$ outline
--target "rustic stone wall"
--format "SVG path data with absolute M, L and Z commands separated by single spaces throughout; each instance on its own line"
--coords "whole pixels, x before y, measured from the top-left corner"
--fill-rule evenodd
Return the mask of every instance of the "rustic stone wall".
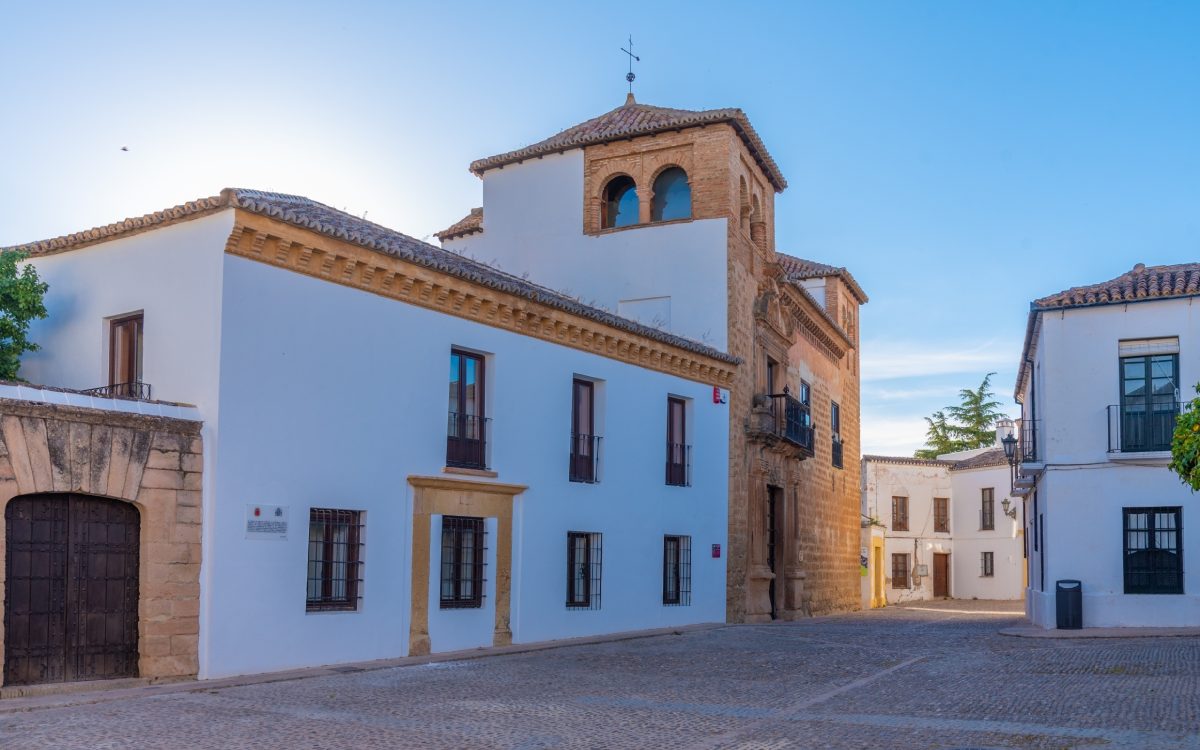
M 198 671 L 198 633 L 200 592 L 202 443 L 199 422 L 5 399 L 0 399 L 0 584 L 6 580 L 4 509 L 13 497 L 44 493 L 77 493 L 117 499 L 135 504 L 140 514 L 139 617 L 139 673 L 141 677 L 168 678 L 195 676 Z M 3 641 L 3 610 L 0 602 L 0 645 Z

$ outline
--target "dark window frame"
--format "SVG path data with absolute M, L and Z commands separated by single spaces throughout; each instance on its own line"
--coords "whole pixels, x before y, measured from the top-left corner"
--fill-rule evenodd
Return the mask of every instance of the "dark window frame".
M 568 531 L 567 535 L 566 606 L 569 610 L 597 610 L 601 608 L 602 561 L 602 534 L 595 532 L 584 532 Z M 583 576 L 575 577 L 578 570 L 583 570 Z
M 690 446 L 687 442 L 687 399 L 675 396 L 667 396 L 667 451 L 665 484 L 672 486 L 690 486 Z M 676 429 L 676 414 L 678 414 L 678 429 Z
M 896 589 L 911 589 L 911 584 L 909 573 L 911 567 L 909 564 L 909 554 L 905 553 L 892 553 L 892 565 L 891 588 Z
M 1122 560 L 1124 593 L 1129 595 L 1152 594 L 1181 595 L 1185 593 L 1184 576 L 1182 506 L 1155 506 L 1151 507 L 1126 507 L 1122 509 Z M 1146 515 L 1146 527 L 1130 527 L 1130 517 Z M 1145 535 L 1145 546 L 1130 546 L 1131 534 Z M 1130 565 L 1134 555 L 1139 555 L 1147 563 L 1137 566 Z M 1160 516 L 1170 516 L 1174 525 L 1160 526 Z M 1146 582 L 1138 583 L 1133 580 L 1138 575 L 1146 575 Z M 1175 544 L 1162 544 L 1163 540 L 1172 538 Z M 1166 554 L 1153 555 L 1157 552 Z
M 840 432 L 840 405 L 835 401 L 831 401 L 831 458 L 832 466 L 839 469 L 844 467 L 843 451 L 844 445 Z
M 980 530 L 995 530 L 995 488 L 981 488 Z
M 363 511 L 323 508 L 310 508 L 308 554 L 306 611 L 357 611 L 360 603 L 364 569 L 362 551 Z M 345 541 L 338 541 L 335 534 L 345 528 L 346 536 Z M 338 547 L 344 548 L 345 557 L 339 561 Z M 320 537 L 314 538 L 316 529 L 320 528 Z M 319 566 L 315 577 L 314 566 Z M 314 582 L 318 587 L 314 593 Z
M 667 606 L 689 606 L 691 602 L 691 537 L 684 535 L 663 535 L 663 604 Z
M 990 551 L 981 551 L 981 577 L 994 577 L 994 552 Z
M 892 503 L 891 528 L 894 531 L 909 531 L 909 498 L 905 496 L 892 496 Z
M 138 312 L 109 319 L 109 363 L 108 384 L 114 395 L 134 396 L 138 386 L 143 379 L 144 345 L 144 312 Z M 129 325 L 133 330 L 130 338 L 132 344 L 123 362 L 119 361 L 117 355 L 117 342 L 121 331 Z M 124 376 L 118 373 L 123 370 L 129 371 Z
M 1178 399 L 1180 370 L 1179 353 L 1166 354 L 1150 354 L 1119 357 L 1119 374 L 1120 452 L 1132 452 L 1169 451 L 1179 409 Z M 1172 393 L 1168 395 L 1153 393 L 1154 371 L 1155 360 L 1169 358 L 1171 366 Z M 1145 392 L 1140 396 L 1127 396 L 1127 380 L 1140 380 L 1145 384 Z M 1127 364 L 1136 360 L 1144 360 L 1142 366 L 1143 374 L 1141 378 L 1127 378 Z
M 595 405 L 595 382 L 584 378 L 575 377 L 572 382 L 571 429 L 571 445 L 569 469 L 569 481 L 584 483 L 599 483 L 599 445 L 601 438 L 596 434 Z M 586 425 L 581 418 L 581 401 L 586 397 Z
M 481 608 L 485 597 L 486 579 L 484 574 L 486 562 L 486 519 L 481 517 L 456 516 L 444 515 L 442 519 L 439 600 L 441 609 Z M 464 541 L 470 533 L 471 560 L 469 564 L 469 575 L 464 575 L 463 554 L 467 548 Z M 447 583 L 451 585 L 447 594 Z
M 487 442 L 488 425 L 486 389 L 487 379 L 486 355 L 457 348 L 451 348 L 451 366 L 457 379 L 457 384 L 454 402 L 449 404 L 446 461 L 447 466 L 478 469 L 488 469 Z M 475 362 L 474 404 L 473 411 L 466 411 L 468 361 Z
M 949 498 L 934 497 L 934 533 L 949 533 L 950 514 L 949 507 Z

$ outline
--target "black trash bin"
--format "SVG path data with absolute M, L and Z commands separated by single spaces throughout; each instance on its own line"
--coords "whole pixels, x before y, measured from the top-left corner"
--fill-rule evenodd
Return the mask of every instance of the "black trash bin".
M 1057 629 L 1082 629 L 1082 588 L 1080 580 L 1057 580 L 1056 585 L 1056 599 Z

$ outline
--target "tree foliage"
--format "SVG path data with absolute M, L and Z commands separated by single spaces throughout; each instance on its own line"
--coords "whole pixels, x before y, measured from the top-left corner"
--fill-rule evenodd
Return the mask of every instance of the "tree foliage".
M 1184 408 L 1177 420 L 1171 446 L 1172 460 L 1169 468 L 1173 471 L 1194 491 L 1200 490 L 1200 397 L 1192 399 Z M 1200 394 L 1200 383 L 1195 388 Z
M 962 389 L 959 393 L 960 403 L 946 407 L 925 418 L 928 425 L 925 448 L 917 450 L 914 455 L 918 458 L 932 459 L 942 454 L 990 446 L 995 442 L 995 422 L 1006 415 L 1000 409 L 1001 403 L 994 399 L 990 381 L 996 372 L 986 374 L 978 389 Z
M 34 319 L 42 319 L 48 315 L 43 301 L 48 285 L 40 280 L 35 267 L 31 265 L 17 268 L 26 255 L 16 251 L 0 251 L 0 380 L 17 380 L 21 357 L 25 352 L 38 350 L 39 346 L 28 339 L 29 322 Z

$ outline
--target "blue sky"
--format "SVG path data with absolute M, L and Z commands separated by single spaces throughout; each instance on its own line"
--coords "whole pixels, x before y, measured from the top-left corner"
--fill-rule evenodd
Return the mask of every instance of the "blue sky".
M 470 160 L 527 144 L 622 103 L 626 60 L 618 49 L 630 33 L 642 58 L 635 90 L 640 102 L 687 108 L 743 107 L 792 185 L 777 200 L 777 245 L 786 252 L 849 267 L 872 297 L 862 316 L 864 451 L 907 454 L 923 442 L 923 417 L 995 369 L 997 392 L 1009 402 L 1029 300 L 1067 287 L 1114 277 L 1134 266 L 1200 260 L 1200 3 L 1009 2 L 1001 3 L 623 3 L 604 11 L 594 3 L 16 3 L 0 3 L 0 144 L 0 245 L 39 239 L 166 207 L 234 186 L 300 193 L 424 238 L 480 203 L 480 183 L 466 171 Z

